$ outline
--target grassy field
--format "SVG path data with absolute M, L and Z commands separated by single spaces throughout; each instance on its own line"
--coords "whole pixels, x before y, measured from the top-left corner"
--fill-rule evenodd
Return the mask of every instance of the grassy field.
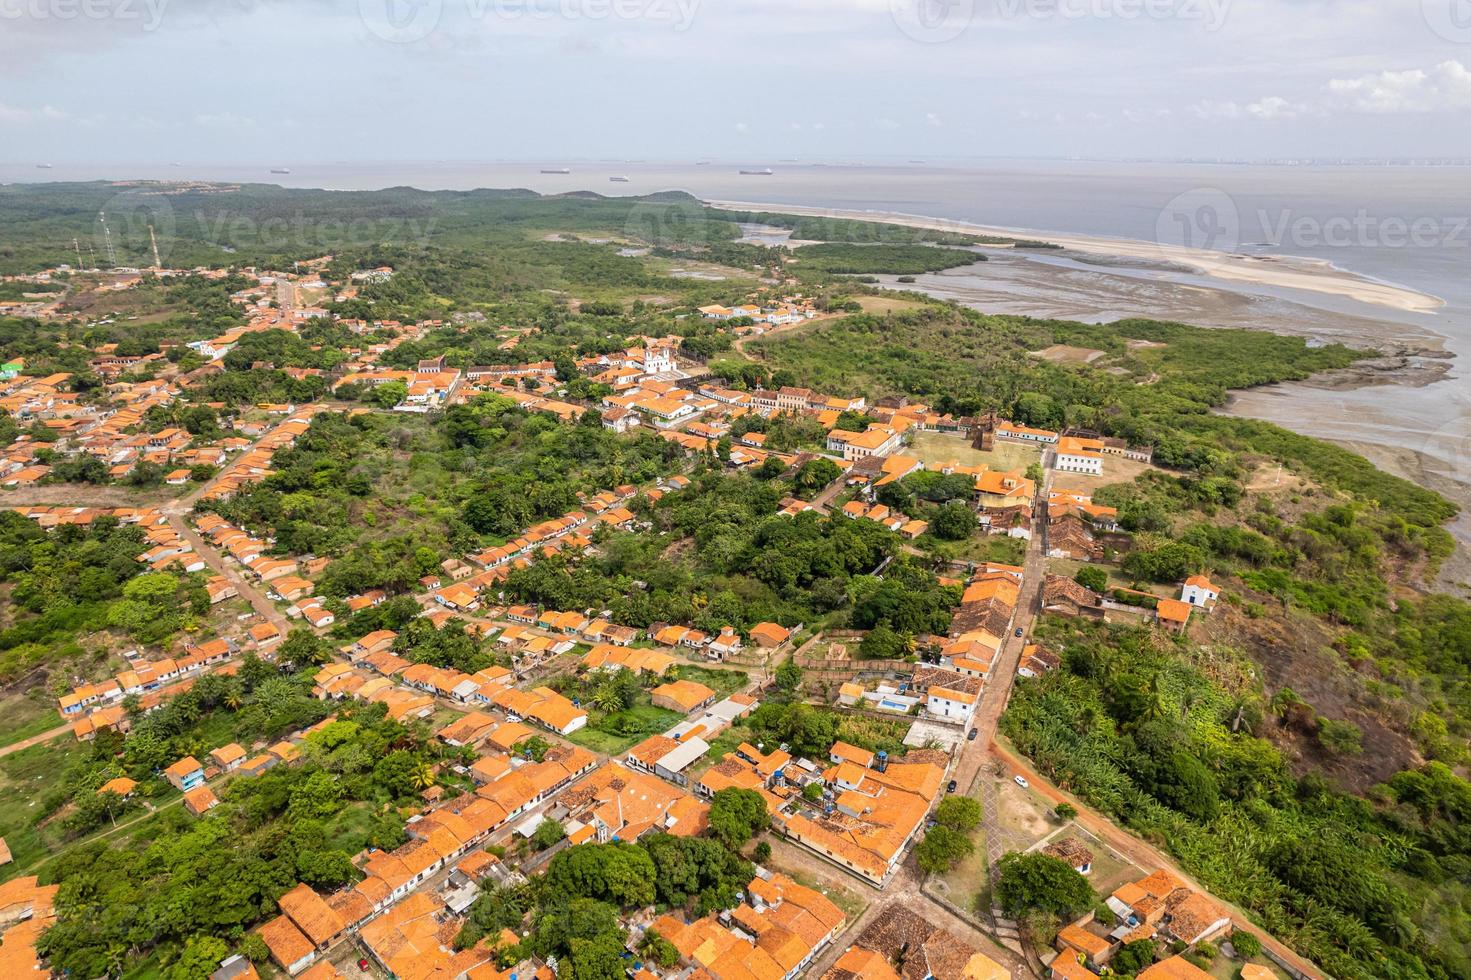
M 1179 590 L 1167 585 L 1144 583 L 1136 584 L 1123 574 L 1117 566 L 1100 563 L 1090 563 L 1072 559 L 1050 558 L 1047 561 L 1047 573 L 1073 579 L 1079 569 L 1089 564 L 1104 570 L 1108 575 L 1109 587 L 1114 588 L 1133 588 L 1167 598 L 1177 598 Z
M 957 435 L 933 432 L 918 432 L 913 435 L 907 452 L 927 463 L 942 463 L 954 460 L 965 466 L 984 465 L 995 471 L 1025 470 L 1032 463 L 1041 461 L 1040 448 L 1024 444 L 998 441 L 995 448 L 988 452 L 972 448 L 969 440 Z
M 7 746 L 55 728 L 62 724 L 52 701 L 48 703 L 36 695 L 44 692 L 31 691 L 24 694 L 8 694 L 0 698 L 0 747 Z
M 36 827 L 35 822 L 41 802 L 56 784 L 56 777 L 87 751 L 87 747 L 68 736 L 65 740 L 35 746 L 0 758 L 0 835 L 5 838 L 14 858 L 14 863 L 0 870 L 0 878 L 10 877 L 49 854 L 56 835 L 49 827 Z
M 977 908 L 977 897 L 989 891 L 989 868 L 987 836 L 983 827 L 979 827 L 969 835 L 974 846 L 972 852 L 954 868 L 938 877 L 939 890 L 956 906 L 967 909 Z
M 649 704 L 646 692 L 635 707 L 609 715 L 589 708 L 589 723 L 569 736 L 567 740 L 592 751 L 610 755 L 618 755 L 651 735 L 661 733 L 685 718 L 682 714 Z
M 717 699 L 723 699 L 743 689 L 750 679 L 743 671 L 715 669 L 688 664 L 680 664 L 674 669 L 678 679 L 691 681 L 705 685 L 716 692 Z
M 1024 563 L 1027 547 L 1027 540 L 1000 534 L 974 534 L 963 542 L 937 542 L 937 553 L 948 559 L 960 561 L 991 561 L 1018 566 Z

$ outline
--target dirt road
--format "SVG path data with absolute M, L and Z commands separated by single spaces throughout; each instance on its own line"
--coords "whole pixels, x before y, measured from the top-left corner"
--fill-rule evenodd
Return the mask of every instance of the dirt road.
M 0 758 L 46 742 L 70 732 L 70 725 L 64 724 L 56 728 L 0 748 Z

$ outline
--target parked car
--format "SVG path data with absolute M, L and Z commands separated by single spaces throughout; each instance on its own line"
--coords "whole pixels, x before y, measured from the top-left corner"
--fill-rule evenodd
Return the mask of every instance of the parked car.
M 1019 786 L 1023 788 L 1029 788 L 1029 783 L 1022 775 L 1016 775 L 1014 778 L 1014 782 Z
M 1023 628 L 1019 627 L 1015 629 L 1015 636 L 1019 638 L 1023 636 L 1024 632 Z
M 956 780 L 952 780 L 948 782 L 947 792 L 952 793 L 956 791 L 958 785 Z
M 365 973 L 369 971 L 369 961 L 365 958 L 360 958 L 357 965 L 361 971 Z
M 967 741 L 974 741 L 978 736 L 978 728 L 972 728 L 969 732 L 967 736 Z

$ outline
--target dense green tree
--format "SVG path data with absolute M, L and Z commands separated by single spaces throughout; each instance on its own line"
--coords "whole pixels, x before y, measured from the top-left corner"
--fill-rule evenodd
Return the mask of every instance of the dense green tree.
M 930 874 L 942 873 L 951 869 L 972 852 L 974 845 L 969 837 L 943 824 L 937 824 L 929 829 L 915 850 L 916 859 L 920 869 Z
M 655 869 L 648 852 L 637 845 L 620 842 L 603 844 L 586 844 L 560 851 L 552 860 L 546 872 L 547 887 L 560 894 L 604 901 L 620 907 L 637 907 L 651 904 L 655 896 Z
M 1097 900 L 1097 895 L 1084 877 L 1063 861 L 1040 853 L 1021 853 L 1009 852 L 1000 859 L 995 895 L 1003 911 L 1013 918 L 1035 911 L 1071 918 L 1091 909 Z
M 982 818 L 982 810 L 980 802 L 972 797 L 956 795 L 950 795 L 943 798 L 934 811 L 934 819 L 936 823 L 959 832 L 968 832 L 979 826 Z
M 769 817 L 764 797 L 754 791 L 732 787 L 717 791 L 712 798 L 709 814 L 709 825 L 712 835 L 733 850 L 748 841 L 769 824 Z

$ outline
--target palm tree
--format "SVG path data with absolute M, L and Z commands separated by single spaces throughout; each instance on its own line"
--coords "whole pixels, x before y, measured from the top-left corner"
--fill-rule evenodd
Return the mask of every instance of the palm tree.
M 1200 699 L 1200 692 L 1193 688 L 1188 688 L 1182 693 L 1181 700 L 1181 721 L 1186 720 L 1190 711 Z
M 122 977 L 129 958 L 129 950 L 120 943 L 113 943 L 106 950 L 106 976 L 111 977 Z
M 592 695 L 591 702 L 593 706 L 607 713 L 611 713 L 621 710 L 623 706 L 622 694 L 612 682 L 601 685 Z
M 428 762 L 421 762 L 417 763 L 411 775 L 412 784 L 416 789 L 425 790 L 435 784 L 435 770 Z

